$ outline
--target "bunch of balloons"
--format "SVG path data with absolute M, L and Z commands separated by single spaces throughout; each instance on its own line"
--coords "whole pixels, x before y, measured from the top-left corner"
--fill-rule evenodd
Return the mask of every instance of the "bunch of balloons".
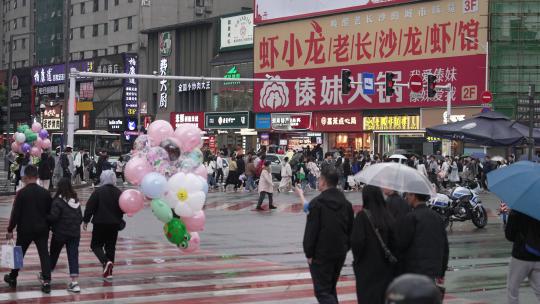
M 133 156 L 125 166 L 125 177 L 131 184 L 139 186 L 139 190 L 132 189 L 124 191 L 120 198 L 120 206 L 127 215 L 131 216 L 143 208 L 145 200 L 151 200 L 150 206 L 157 219 L 164 223 L 163 231 L 166 237 L 170 242 L 178 246 L 182 251 L 187 253 L 196 251 L 200 245 L 200 237 L 198 232 L 204 230 L 205 222 L 205 216 L 203 208 L 208 190 L 206 168 L 202 165 L 203 155 L 200 149 L 202 145 L 201 129 L 189 124 L 181 124 L 175 131 L 167 121 L 157 120 L 150 124 L 146 135 L 141 135 L 135 140 L 133 148 Z
M 13 136 L 14 141 L 11 146 L 12 151 L 16 153 L 29 153 L 35 157 L 39 157 L 43 150 L 50 149 L 51 147 L 51 142 L 48 138 L 49 135 L 47 130 L 43 128 L 41 124 L 37 122 L 34 122 L 31 128 L 25 124 L 19 126 Z

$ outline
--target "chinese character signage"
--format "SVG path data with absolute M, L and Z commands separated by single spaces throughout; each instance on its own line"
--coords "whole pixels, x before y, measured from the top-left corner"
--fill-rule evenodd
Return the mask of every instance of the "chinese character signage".
M 94 83 L 92 82 L 85 82 L 79 84 L 79 101 L 93 101 L 94 91 Z
M 311 113 L 271 113 L 271 128 L 274 130 L 282 130 L 286 131 L 301 130 L 309 130 L 311 127 Z
M 321 132 L 345 132 L 362 131 L 362 117 L 360 111 L 346 111 L 344 112 L 318 112 L 314 113 L 313 131 Z
M 160 94 L 159 99 L 159 107 L 160 109 L 164 108 L 166 109 L 168 105 L 168 81 L 164 79 L 163 79 L 159 81 Z M 166 76 L 168 71 L 168 58 L 164 57 L 160 59 L 159 75 L 162 76 Z
M 188 92 L 197 91 L 203 91 L 210 90 L 211 88 L 211 82 L 209 81 L 196 81 L 198 82 L 192 81 L 194 82 L 184 83 L 179 83 L 177 87 L 178 93 Z
M 452 100 L 454 105 L 477 105 L 482 103 L 479 92 L 484 91 L 485 67 L 485 56 L 480 46 L 485 43 L 487 36 L 487 1 L 481 2 L 476 12 L 463 12 L 463 1 L 442 0 L 417 3 L 378 9 L 256 27 L 256 36 L 254 44 L 254 60 L 255 78 L 264 78 L 267 74 L 279 79 L 304 79 L 300 82 L 259 82 L 254 84 L 254 111 L 259 112 L 283 112 L 323 110 L 339 110 L 445 106 L 448 93 L 440 91 L 434 98 L 428 98 L 426 89 L 415 94 L 402 87 L 396 87 L 396 95 L 389 97 L 385 96 L 383 84 L 385 72 L 393 72 L 398 75 L 396 81 L 405 83 L 413 75 L 419 75 L 425 79 L 427 74 L 435 74 L 440 84 L 450 83 L 454 89 Z M 365 95 L 360 85 L 353 85 L 350 95 L 342 95 L 340 71 L 344 66 L 351 70 L 353 81 L 362 81 L 362 74 L 368 72 L 374 75 L 374 95 Z
M 58 105 L 53 106 L 49 106 L 47 105 L 45 110 L 43 113 L 43 117 L 42 122 L 43 128 L 47 129 L 48 130 L 58 130 L 63 128 L 63 117 L 62 106 L 58 104 Z
M 250 112 L 223 112 L 205 113 L 205 129 L 239 129 L 250 128 L 251 125 Z
M 253 13 L 246 14 L 222 18 L 220 22 L 221 28 L 221 39 L 220 50 L 244 47 L 251 47 L 253 43 Z
M 123 101 L 125 113 L 126 116 L 137 116 L 138 106 L 138 80 L 135 78 L 124 78 Z M 125 59 L 124 66 L 125 70 L 124 72 L 128 74 L 137 74 L 138 68 L 138 58 L 136 54 L 125 54 Z
M 311 0 L 255 0 L 255 24 L 274 22 L 296 19 L 305 18 L 313 16 L 333 14 L 341 12 L 370 9 L 376 7 L 386 6 L 400 4 L 410 2 L 414 2 L 414 0 L 338 0 L 319 0 L 315 1 Z
M 93 62 L 94 70 L 98 73 L 107 73 L 111 74 L 122 73 L 126 72 L 125 65 L 126 62 L 124 54 L 118 54 L 116 55 L 102 56 L 94 58 Z M 123 85 L 124 80 L 119 78 L 108 78 L 101 77 L 97 78 L 94 78 L 94 87 L 115 87 Z
M 174 128 L 178 128 L 180 124 L 191 124 L 201 129 L 204 129 L 204 112 L 171 112 L 170 115 L 170 123 Z
M 64 78 L 64 64 L 57 64 L 59 65 L 45 66 L 37 67 L 32 69 L 32 73 L 33 79 L 32 84 L 37 86 L 63 83 L 65 79 Z M 80 61 L 76 62 L 70 62 L 70 69 L 73 68 L 77 69 L 78 71 L 89 72 L 93 72 L 93 61 Z
M 412 116 L 402 115 L 404 116 L 387 116 L 365 117 L 363 119 L 363 127 L 364 131 L 383 131 L 420 130 L 420 115 Z
M 232 66 L 230 70 L 224 75 L 224 79 L 225 78 L 233 79 L 230 81 L 226 81 L 222 84 L 225 86 L 235 85 L 239 85 L 241 83 L 238 81 L 234 81 L 234 79 L 242 78 L 241 77 L 241 75 L 239 71 L 238 70 L 237 66 Z
M 255 119 L 255 128 L 258 130 L 266 130 L 271 128 L 271 114 L 269 113 L 257 113 Z
M 125 128 L 125 122 L 123 117 L 117 117 L 115 118 L 108 118 L 107 120 L 108 130 L 111 132 L 123 132 Z

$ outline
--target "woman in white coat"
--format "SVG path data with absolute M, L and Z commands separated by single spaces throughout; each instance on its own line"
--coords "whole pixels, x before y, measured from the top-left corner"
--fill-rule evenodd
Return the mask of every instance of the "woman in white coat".
M 285 157 L 283 160 L 281 168 L 281 179 L 280 183 L 278 187 L 278 191 L 281 192 L 289 191 L 292 192 L 291 188 L 292 182 L 292 169 L 289 163 L 289 158 Z
M 270 171 L 270 167 L 271 163 L 270 161 L 266 161 L 260 177 L 258 187 L 259 194 L 260 194 L 256 209 L 257 210 L 265 210 L 261 206 L 264 199 L 267 194 L 269 198 L 269 209 L 277 209 L 273 204 L 273 184 L 272 177 Z

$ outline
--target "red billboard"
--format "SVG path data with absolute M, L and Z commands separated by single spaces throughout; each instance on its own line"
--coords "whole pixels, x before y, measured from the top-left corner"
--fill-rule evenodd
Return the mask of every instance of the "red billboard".
M 342 111 L 340 112 L 315 112 L 313 115 L 313 126 L 312 130 L 318 132 L 346 132 L 363 131 L 362 118 L 362 114 L 358 111 Z
M 396 87 L 396 94 L 391 97 L 385 97 L 384 86 L 376 84 L 384 81 L 385 72 L 397 73 L 396 83 L 408 83 L 411 76 L 418 75 L 425 80 L 427 74 L 434 74 L 441 85 L 451 84 L 453 89 L 452 102 L 456 105 L 481 105 L 481 94 L 484 90 L 486 59 L 482 47 L 487 39 L 487 2 L 477 3 L 473 6 L 464 1 L 442 0 L 438 1 L 426 1 L 365 11 L 273 24 L 257 27 L 254 45 L 254 66 L 256 78 L 264 78 L 268 75 L 283 79 L 306 79 L 300 82 L 278 82 L 254 83 L 254 111 L 259 112 L 274 112 L 367 109 L 445 106 L 448 93 L 440 91 L 434 98 L 428 98 L 425 89 L 417 93 L 410 92 L 408 88 Z M 375 95 L 366 95 L 360 86 L 354 85 L 350 95 L 341 95 L 341 68 L 351 69 L 354 81 L 361 81 L 362 73 L 374 74 Z
M 363 10 L 378 7 L 388 6 L 405 3 L 419 1 L 417 0 L 329 0 L 254 0 L 255 13 L 254 24 L 260 24 L 284 21 L 338 13 L 343 12 Z
M 204 112 L 171 112 L 170 115 L 170 122 L 173 127 L 173 128 L 177 128 L 180 124 L 191 124 L 198 127 L 202 130 L 204 129 Z

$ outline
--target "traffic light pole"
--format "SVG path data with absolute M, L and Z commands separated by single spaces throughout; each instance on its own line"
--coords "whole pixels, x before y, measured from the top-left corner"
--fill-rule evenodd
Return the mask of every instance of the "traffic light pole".
M 529 87 L 529 91 L 528 95 L 529 101 L 529 135 L 528 142 L 529 146 L 528 151 L 528 157 L 529 161 L 533 161 L 533 151 L 535 148 L 535 141 L 533 136 L 534 122 L 534 113 L 535 115 L 534 103 L 535 85 L 530 83 Z

